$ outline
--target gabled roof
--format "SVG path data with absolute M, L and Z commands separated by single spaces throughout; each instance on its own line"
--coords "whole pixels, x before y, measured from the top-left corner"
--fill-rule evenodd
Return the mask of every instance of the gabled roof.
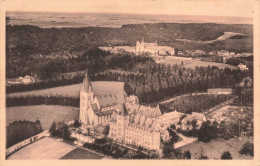
M 96 96 L 98 101 L 101 108 L 103 107 L 107 107 L 115 105 L 124 100 L 124 96 L 121 94 L 105 94 L 103 95 L 98 95 Z

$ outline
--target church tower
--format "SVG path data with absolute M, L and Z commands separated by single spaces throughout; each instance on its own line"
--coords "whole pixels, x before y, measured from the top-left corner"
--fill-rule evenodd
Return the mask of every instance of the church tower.
M 140 44 L 140 52 L 143 53 L 144 53 L 144 48 L 145 50 L 144 45 L 145 45 L 144 42 L 144 38 L 142 36 L 142 40 Z
M 80 113 L 79 118 L 81 122 L 81 123 L 86 124 L 90 123 L 88 115 L 89 117 L 88 111 L 90 107 L 90 104 L 93 103 L 94 98 L 94 94 L 92 85 L 88 75 L 88 70 L 86 70 L 86 71 L 82 86 L 80 90 Z
M 124 143 L 125 141 L 125 127 L 128 126 L 129 122 L 129 116 L 126 108 L 125 103 L 121 103 L 117 106 L 119 106 L 119 111 L 117 115 L 117 137 L 118 141 Z

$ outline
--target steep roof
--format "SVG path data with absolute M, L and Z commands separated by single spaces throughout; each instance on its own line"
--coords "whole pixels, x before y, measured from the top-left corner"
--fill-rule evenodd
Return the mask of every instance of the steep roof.
M 126 107 L 124 103 L 120 103 L 122 104 L 119 104 L 119 113 L 118 114 L 123 116 L 127 116 L 128 114 Z
M 206 116 L 202 113 L 192 112 L 193 113 L 189 116 L 187 118 L 188 121 L 196 120 L 203 121 L 205 117 Z
M 101 108 L 104 107 L 112 106 L 118 104 L 118 103 L 123 101 L 124 100 L 124 96 L 121 94 L 103 94 L 105 95 L 100 95 L 96 96 L 98 101 Z
M 89 89 L 93 89 L 91 82 L 90 78 L 89 80 L 88 70 L 86 70 L 83 82 L 83 89 L 87 92 L 89 92 Z
M 152 107 L 136 104 L 126 103 L 127 111 L 128 109 L 129 113 L 139 113 L 148 117 L 154 118 L 155 117 L 161 116 L 162 114 L 159 107 L 158 106 L 156 107 Z
M 160 120 L 164 121 L 174 119 L 178 119 L 182 116 L 180 115 L 184 115 L 182 113 L 178 112 L 175 110 L 175 111 L 163 114 L 164 115 L 160 116 Z

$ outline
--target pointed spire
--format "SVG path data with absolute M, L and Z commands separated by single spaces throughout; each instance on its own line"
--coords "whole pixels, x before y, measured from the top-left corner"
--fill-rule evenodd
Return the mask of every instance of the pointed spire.
M 92 87 L 91 80 L 89 78 L 88 73 L 88 69 L 86 69 L 85 76 L 83 82 L 83 89 L 87 92 L 88 92 L 93 89 Z

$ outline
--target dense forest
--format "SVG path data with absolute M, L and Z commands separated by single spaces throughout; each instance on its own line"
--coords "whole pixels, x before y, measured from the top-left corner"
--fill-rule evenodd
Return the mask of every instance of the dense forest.
M 7 25 L 7 41 L 8 45 L 7 48 L 13 50 L 27 47 L 29 51 L 44 54 L 48 54 L 61 51 L 75 51 L 84 50 L 90 46 L 126 45 L 135 45 L 135 41 L 144 37 L 146 42 L 151 42 L 158 41 L 158 45 L 165 45 L 172 46 L 177 49 L 183 50 L 190 49 L 207 48 L 212 50 L 221 49 L 232 49 L 231 44 L 243 45 L 242 49 L 237 47 L 233 48 L 252 52 L 252 47 L 253 25 L 236 25 L 201 23 L 179 24 L 181 23 L 159 23 L 155 24 L 142 24 L 124 25 L 120 28 L 96 27 L 72 28 L 40 28 L 35 26 L 25 25 L 13 26 Z M 176 39 L 200 40 L 204 41 L 217 39 L 219 36 L 224 34 L 224 32 L 235 32 L 247 35 L 245 39 L 232 39 L 218 43 L 215 45 L 204 45 L 193 43 L 185 43 L 175 40 Z
M 125 53 L 117 54 L 112 54 L 108 52 L 103 51 L 96 47 L 90 47 L 81 55 L 70 57 L 57 56 L 51 57 L 36 57 L 32 55 L 19 56 L 15 55 L 15 56 L 8 57 L 7 68 L 8 69 L 6 74 L 7 78 L 10 78 L 27 75 L 33 75 L 31 76 L 37 75 L 40 79 L 44 81 L 52 79 L 63 79 L 59 77 L 63 73 L 72 72 L 89 69 L 89 73 L 92 74 L 103 71 L 106 69 L 112 69 L 119 68 L 125 70 L 130 70 L 136 66 L 140 64 L 144 64 L 148 61 L 153 61 L 152 59 L 146 56 L 137 56 L 130 54 Z
M 7 78 L 11 78 L 20 76 L 31 75 L 35 72 L 46 71 L 45 74 L 55 71 L 71 72 L 81 70 L 91 63 L 95 64 L 95 62 L 91 62 L 91 59 L 84 59 L 85 52 L 94 47 L 113 45 L 135 45 L 135 41 L 144 37 L 146 42 L 152 42 L 157 41 L 159 45 L 171 46 L 178 50 L 191 50 L 200 49 L 208 51 L 224 49 L 237 52 L 252 52 L 253 48 L 252 31 L 252 25 L 234 25 L 212 24 L 179 24 L 175 23 L 169 24 L 164 23 L 162 24 L 151 24 L 129 25 L 125 25 L 120 28 L 91 27 L 79 28 L 43 28 L 27 25 L 14 25 L 16 26 L 7 25 L 6 30 L 7 43 L 6 50 Z M 184 38 L 190 40 L 210 40 L 215 39 L 227 31 L 242 33 L 246 35 L 246 38 L 242 39 L 227 39 L 227 40 L 210 44 L 187 43 L 175 40 L 175 39 Z M 104 53 L 102 53 L 100 59 L 103 59 Z M 42 77 L 44 78 L 44 73 L 42 73 Z
M 7 131 L 6 142 L 7 140 L 6 146 L 7 148 L 12 146 L 13 145 L 22 141 L 35 135 L 40 133 L 42 130 L 41 122 L 38 120 L 34 122 L 26 121 L 15 121 L 11 123 L 7 126 Z
M 179 113 L 180 112 L 187 114 L 188 113 L 189 114 L 193 112 L 201 112 L 205 111 L 210 108 L 215 106 L 220 103 L 228 100 L 231 97 L 228 95 L 215 95 L 211 94 L 207 95 L 202 94 L 204 95 L 189 95 L 177 98 L 176 100 L 160 105 L 160 106 L 164 108 L 164 112 L 171 111 L 176 109 Z

